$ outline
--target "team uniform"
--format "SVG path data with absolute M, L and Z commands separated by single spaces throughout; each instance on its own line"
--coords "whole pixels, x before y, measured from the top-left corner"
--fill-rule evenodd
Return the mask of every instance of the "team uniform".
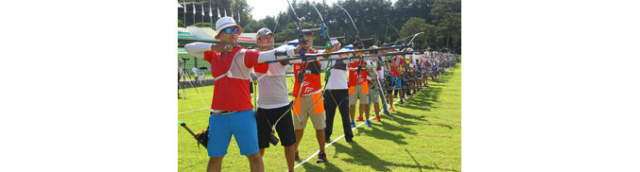
M 226 155 L 232 134 L 235 138 L 242 155 L 252 155 L 258 153 L 259 149 L 258 147 L 257 128 L 249 91 L 250 74 L 253 67 L 262 61 L 276 59 L 276 51 L 260 52 L 253 50 L 247 50 L 243 47 L 237 45 L 233 46 L 230 52 L 226 53 L 221 53 L 211 50 L 212 44 L 208 43 L 195 42 L 185 45 L 185 49 L 188 53 L 206 61 L 211 64 L 211 73 L 216 82 L 211 107 L 211 114 L 209 117 L 209 130 L 208 135 L 210 139 L 207 143 L 208 156 L 213 157 L 221 157 Z M 285 53 L 289 56 L 294 55 L 294 49 L 287 49 Z
M 331 74 L 326 84 L 326 87 L 324 95 L 324 108 L 326 112 L 326 117 L 325 140 L 329 141 L 332 134 L 333 128 L 333 124 L 336 111 L 336 107 L 339 109 L 342 120 L 343 129 L 345 134 L 345 138 L 349 143 L 354 136 L 350 126 L 349 109 L 349 97 L 346 67 L 348 66 L 341 60 L 335 62 L 333 67 L 330 71 Z
M 212 66 L 211 70 L 212 74 L 216 79 L 216 85 L 214 89 L 213 101 L 211 106 L 212 112 L 209 118 L 209 138 L 213 138 L 208 141 L 208 153 L 210 157 L 218 157 L 226 155 L 227 151 L 232 135 L 234 135 L 242 155 L 251 155 L 259 152 L 256 121 L 254 116 L 248 84 L 250 79 L 251 68 L 258 64 L 257 60 L 259 55 L 259 51 L 247 51 L 244 47 L 236 46 L 228 53 L 220 53 L 213 51 L 204 51 L 204 60 L 209 62 Z
M 305 128 L 308 118 L 311 118 L 313 125 L 316 130 L 323 130 L 325 127 L 325 114 L 323 100 L 321 90 L 322 86 L 320 76 L 321 65 L 319 61 L 312 61 L 310 62 L 293 64 L 295 74 L 298 74 L 304 65 L 311 73 L 306 73 L 301 88 L 297 78 L 297 76 L 294 85 L 293 96 L 299 100 L 294 100 L 295 103 L 293 109 L 293 113 L 298 116 L 293 118 L 294 125 L 294 129 L 298 130 Z M 314 51 L 310 49 L 310 53 L 314 53 Z M 300 96 L 298 96 L 298 92 L 300 92 Z
M 403 59 L 402 56 L 395 56 L 392 61 L 392 63 L 394 63 L 396 65 L 398 69 L 396 69 L 396 67 L 392 67 L 390 68 L 391 74 L 391 81 L 393 87 L 394 85 L 396 90 L 403 88 L 402 87 L 402 81 L 400 77 L 400 72 L 398 71 L 400 67 L 401 63 Z
M 365 81 L 368 75 L 368 69 L 363 68 L 358 76 L 357 70 L 349 70 L 349 105 L 355 105 L 359 99 L 361 104 L 369 105 L 369 83 Z M 348 67 L 351 69 L 357 69 L 359 65 L 364 65 L 365 61 L 355 61 L 351 63 L 350 62 Z
M 368 61 L 367 61 L 370 65 L 370 70 L 368 71 L 375 71 L 375 75 L 374 76 L 378 78 L 371 78 L 371 76 L 367 76 L 367 77 L 369 84 L 370 90 L 374 90 L 374 92 L 370 93 L 370 101 L 368 102 L 374 103 L 378 103 L 380 102 L 379 95 L 376 89 L 378 82 L 379 81 L 383 82 L 384 80 L 384 74 L 383 76 L 384 71 L 382 68 L 382 66 L 379 66 L 372 62 Z
M 253 68 L 258 79 L 258 89 L 257 104 L 258 108 L 255 117 L 257 122 L 258 134 L 258 140 L 259 148 L 261 149 L 269 147 L 269 140 L 271 133 L 272 126 L 276 124 L 275 128 L 281 140 L 281 145 L 288 146 L 295 144 L 296 141 L 290 107 L 290 100 L 287 93 L 288 89 L 286 79 L 286 75 L 287 65 L 280 63 L 272 63 L 268 64 L 260 64 Z M 280 120 L 276 125 L 279 118 Z

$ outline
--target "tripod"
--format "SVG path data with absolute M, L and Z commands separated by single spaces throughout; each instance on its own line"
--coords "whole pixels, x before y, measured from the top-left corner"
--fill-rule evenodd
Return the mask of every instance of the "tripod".
M 186 97 L 187 92 L 185 88 L 180 83 L 180 78 L 182 78 L 182 81 L 187 81 L 191 86 L 195 88 L 191 82 L 190 77 L 191 79 L 191 75 L 190 75 L 188 70 L 186 67 L 187 62 L 186 61 L 190 59 L 187 57 L 181 57 L 182 61 L 182 66 L 180 70 L 180 74 L 178 80 L 178 88 L 182 90 L 184 97 L 184 99 L 188 99 Z M 197 92 L 197 89 L 196 90 Z

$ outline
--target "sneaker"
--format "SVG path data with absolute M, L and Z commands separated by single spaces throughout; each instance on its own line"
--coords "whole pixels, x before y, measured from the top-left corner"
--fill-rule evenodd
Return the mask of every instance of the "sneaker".
M 404 104 L 404 101 L 402 100 L 398 103 L 403 104 Z
M 375 116 L 377 117 L 375 118 L 377 122 L 381 122 L 381 120 L 379 116 Z
M 353 121 L 352 120 L 350 124 L 352 125 L 350 126 L 355 128 L 355 122 Z
M 393 111 L 395 111 L 395 109 L 391 106 L 390 105 L 390 110 Z
M 328 161 L 326 155 L 327 154 L 323 151 L 320 151 L 319 155 L 318 153 L 318 158 L 316 162 L 319 163 L 329 162 Z
M 298 151 L 295 151 L 295 160 L 298 161 L 300 160 Z
M 369 127 L 371 127 L 372 126 L 370 120 L 367 119 L 365 122 L 365 124 Z
M 363 117 L 361 116 L 359 116 L 356 121 L 363 121 Z
M 326 143 L 330 143 L 332 141 L 328 138 L 326 138 L 325 141 Z

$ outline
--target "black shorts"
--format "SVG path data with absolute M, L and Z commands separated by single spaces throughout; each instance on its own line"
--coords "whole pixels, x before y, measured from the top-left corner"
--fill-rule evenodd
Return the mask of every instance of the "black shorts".
M 280 117 L 285 112 L 290 109 L 290 104 L 283 107 L 272 109 L 266 109 L 258 108 L 255 116 L 258 130 L 258 144 L 260 149 L 269 147 L 269 140 L 271 133 L 271 128 Z M 288 111 L 280 120 L 275 128 L 278 134 L 280 140 L 279 144 L 284 146 L 288 146 L 293 145 L 296 141 L 293 124 L 291 112 L 292 111 Z

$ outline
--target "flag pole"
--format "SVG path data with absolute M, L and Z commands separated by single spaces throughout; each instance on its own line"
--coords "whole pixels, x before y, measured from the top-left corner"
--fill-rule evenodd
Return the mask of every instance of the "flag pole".
M 203 4 L 201 4 L 201 16 L 202 14 L 201 18 L 201 22 L 204 23 L 204 19 L 205 11 Z
M 195 26 L 196 19 L 195 21 L 196 10 L 195 3 L 193 3 L 193 11 L 194 9 L 193 14 L 193 23 Z
M 210 18 L 210 22 L 211 26 L 209 27 L 213 28 L 212 18 L 213 16 L 211 4 L 211 0 L 209 2 L 210 7 L 209 14 Z
M 187 9 L 186 11 L 187 6 L 186 8 L 186 2 L 185 4 L 184 0 L 183 1 L 183 25 L 185 29 L 186 27 L 186 15 Z

